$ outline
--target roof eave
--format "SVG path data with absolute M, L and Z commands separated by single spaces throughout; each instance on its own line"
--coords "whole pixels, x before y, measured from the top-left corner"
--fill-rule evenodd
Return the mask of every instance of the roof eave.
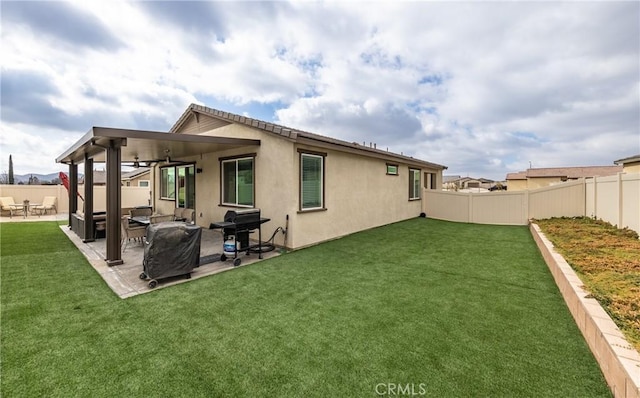
M 356 154 L 373 157 L 386 160 L 399 162 L 420 167 L 425 167 L 440 170 L 447 170 L 446 166 L 433 163 L 393 153 L 354 144 L 350 144 L 337 140 L 334 142 L 330 142 L 326 140 L 316 139 L 306 135 L 299 135 L 296 141 L 299 144 L 307 145 L 331 149 L 336 149 Z

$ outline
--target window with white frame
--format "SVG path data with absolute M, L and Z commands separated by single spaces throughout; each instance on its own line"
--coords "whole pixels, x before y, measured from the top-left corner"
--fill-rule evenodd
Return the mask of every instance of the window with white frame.
M 324 161 L 326 154 L 300 152 L 300 211 L 315 210 L 320 210 L 325 208 L 324 199 Z
M 150 181 L 148 180 L 139 180 L 138 182 L 138 186 L 141 187 L 149 187 L 150 185 Z
M 415 200 L 420 199 L 420 194 L 421 182 L 420 175 L 421 173 L 419 169 L 413 169 L 409 168 L 409 200 Z
M 223 205 L 239 206 L 244 207 L 254 207 L 254 156 L 246 156 L 230 159 L 221 159 L 221 201 Z

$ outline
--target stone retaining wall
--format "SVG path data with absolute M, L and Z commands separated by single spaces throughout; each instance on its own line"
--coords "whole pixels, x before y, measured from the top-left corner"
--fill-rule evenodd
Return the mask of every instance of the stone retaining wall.
M 541 231 L 538 225 L 531 223 L 530 230 L 576 323 L 600 366 L 606 380 L 615 397 L 626 398 L 640 398 L 640 354 L 628 343 L 619 329 L 597 301 L 593 298 L 582 288 L 583 284 L 575 272 L 561 255 L 555 251 L 553 245 Z

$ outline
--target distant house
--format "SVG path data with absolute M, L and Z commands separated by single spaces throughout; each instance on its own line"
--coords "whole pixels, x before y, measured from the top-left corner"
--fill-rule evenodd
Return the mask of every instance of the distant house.
M 495 185 L 495 181 L 489 179 L 483 178 L 462 177 L 458 176 L 447 176 L 443 178 L 443 189 L 449 190 L 478 189 L 483 189 L 487 190 L 494 185 Z M 451 178 L 456 177 L 458 178 Z
M 640 173 L 640 154 L 638 154 L 633 156 L 621 159 L 614 161 L 615 165 L 621 165 L 623 168 L 623 172 L 631 174 L 634 173 Z
M 615 175 L 623 170 L 622 166 L 590 166 L 586 167 L 571 167 L 549 168 L 531 168 L 523 171 L 512 173 L 508 173 L 506 177 L 508 190 L 511 191 L 530 190 L 544 187 L 571 180 L 576 180 L 580 178 L 591 178 L 595 177 Z
M 140 167 L 128 172 L 122 172 L 121 177 L 122 186 L 146 187 L 150 187 L 150 168 L 146 167 Z M 93 186 L 106 186 L 106 170 L 93 170 Z M 80 185 L 84 184 L 84 177 L 80 177 L 78 182 Z
M 150 187 L 150 168 L 146 167 L 140 167 L 130 171 L 122 174 L 121 176 L 122 186 L 143 187 Z
M 106 171 L 104 170 L 93 170 L 93 185 L 96 186 L 102 186 L 106 185 Z M 80 177 L 79 176 L 78 184 L 82 185 L 83 183 L 84 185 L 84 176 Z

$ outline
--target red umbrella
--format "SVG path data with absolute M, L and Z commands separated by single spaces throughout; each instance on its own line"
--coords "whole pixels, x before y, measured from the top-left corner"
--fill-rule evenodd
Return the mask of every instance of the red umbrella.
M 63 172 L 59 172 L 59 177 L 62 183 L 67 190 L 68 192 L 69 190 L 69 180 L 67 175 Z M 81 193 L 77 192 L 77 196 L 84 201 L 84 198 L 79 194 Z

